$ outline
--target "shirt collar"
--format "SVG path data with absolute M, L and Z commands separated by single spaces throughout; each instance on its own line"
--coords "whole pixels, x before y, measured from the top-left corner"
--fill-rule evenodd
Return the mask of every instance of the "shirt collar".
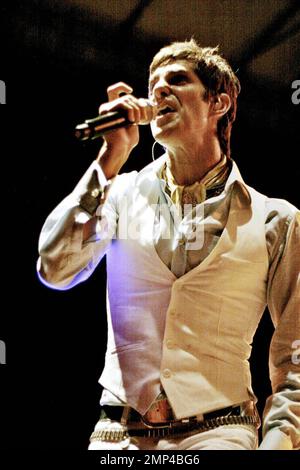
M 232 167 L 225 185 L 223 193 L 227 194 L 231 189 L 235 188 L 239 197 L 241 207 L 251 204 L 251 197 L 250 193 L 247 188 L 247 186 L 242 177 L 237 165 L 234 160 L 230 159 L 232 163 Z M 162 189 L 165 190 L 166 182 L 161 176 L 162 169 L 166 161 L 166 154 L 161 156 L 161 157 L 150 164 L 160 181 Z
M 232 188 L 236 188 L 237 191 L 240 197 L 240 202 L 242 206 L 245 205 L 250 205 L 251 203 L 251 196 L 246 184 L 243 179 L 241 175 L 237 165 L 234 160 L 231 159 L 232 164 L 232 168 L 225 185 L 224 192 L 226 193 Z

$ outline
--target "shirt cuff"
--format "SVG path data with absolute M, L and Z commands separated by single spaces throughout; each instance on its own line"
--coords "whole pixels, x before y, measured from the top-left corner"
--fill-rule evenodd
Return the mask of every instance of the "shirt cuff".
M 98 207 L 103 200 L 103 196 L 106 191 L 111 184 L 113 180 L 107 180 L 99 164 L 95 160 L 90 166 L 74 190 L 73 194 L 74 194 L 80 206 L 89 216 L 93 216 L 95 214 Z
M 291 440 L 289 436 L 278 429 L 275 429 L 268 431 L 265 435 L 259 447 L 259 450 L 293 450 L 293 445 Z

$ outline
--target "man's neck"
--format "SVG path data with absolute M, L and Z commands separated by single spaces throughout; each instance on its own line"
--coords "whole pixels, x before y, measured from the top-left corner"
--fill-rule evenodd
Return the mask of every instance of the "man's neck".
M 185 148 L 167 149 L 167 164 L 175 180 L 178 185 L 190 185 L 197 181 L 201 181 L 207 172 L 220 162 L 222 155 L 222 153 L 218 142 L 204 148 L 206 149 L 199 149 L 196 153 L 194 148 L 190 149 L 186 147 Z

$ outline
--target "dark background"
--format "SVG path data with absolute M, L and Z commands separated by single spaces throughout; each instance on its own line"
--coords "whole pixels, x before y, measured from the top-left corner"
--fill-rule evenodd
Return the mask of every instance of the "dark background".
M 166 2 L 152 1 L 99 2 L 45 1 L 26 1 L 1 4 L 1 60 L 0 79 L 5 81 L 7 89 L 7 105 L 0 107 L 1 126 L 2 202 L 1 206 L 2 232 L 2 304 L 0 320 L 0 340 L 5 341 L 7 354 L 6 365 L 0 365 L 0 449 L 85 449 L 91 432 L 98 416 L 98 402 L 101 390 L 97 383 L 103 364 L 103 355 L 106 343 L 105 276 L 105 261 L 101 264 L 90 280 L 70 291 L 60 292 L 46 288 L 38 282 L 35 270 L 39 232 L 46 217 L 59 201 L 71 191 L 97 153 L 100 141 L 85 146 L 75 141 L 73 131 L 76 124 L 96 115 L 99 104 L 106 99 L 106 86 L 121 80 L 132 85 L 137 96 L 147 96 L 147 69 L 154 52 L 171 40 L 194 36 L 204 45 L 221 45 L 239 75 L 242 85 L 237 122 L 233 128 L 232 153 L 247 183 L 269 196 L 283 198 L 299 207 L 299 154 L 300 134 L 299 105 L 292 105 L 292 80 L 300 79 L 299 2 L 277 1 L 248 2 L 253 7 L 241 9 L 242 1 L 181 1 Z M 270 390 L 267 366 L 267 358 L 272 326 L 266 313 L 255 338 L 251 363 L 254 389 L 259 399 L 260 413 Z M 152 138 L 148 127 L 142 127 L 140 144 L 123 170 L 140 169 L 151 160 Z M 195 30 L 195 5 L 200 26 Z M 183 13 L 179 18 L 176 8 L 180 4 Z M 219 28 L 210 27 L 210 17 Z M 168 17 L 163 8 L 170 6 Z

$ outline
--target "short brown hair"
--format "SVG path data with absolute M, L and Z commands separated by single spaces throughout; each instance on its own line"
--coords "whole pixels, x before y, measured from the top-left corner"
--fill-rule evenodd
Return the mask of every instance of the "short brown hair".
M 241 89 L 239 80 L 226 60 L 220 55 L 218 47 L 200 47 L 194 39 L 187 41 L 175 42 L 161 49 L 154 57 L 150 66 L 150 75 L 160 66 L 181 60 L 184 60 L 191 63 L 195 72 L 201 81 L 206 91 L 205 100 L 212 96 L 216 96 L 221 93 L 227 93 L 231 100 L 231 107 L 223 117 L 219 120 L 217 129 L 221 150 L 230 158 L 230 138 L 232 125 L 236 117 L 237 103 L 237 97 Z

